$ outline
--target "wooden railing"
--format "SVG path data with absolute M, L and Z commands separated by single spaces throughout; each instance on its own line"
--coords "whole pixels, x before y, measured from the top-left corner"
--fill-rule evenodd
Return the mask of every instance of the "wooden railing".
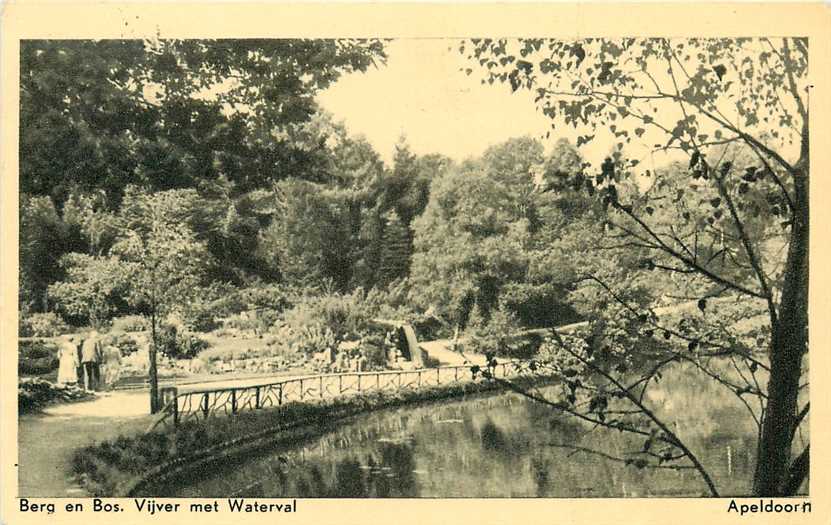
M 240 412 L 281 406 L 286 403 L 298 401 L 316 400 L 353 395 L 368 392 L 393 392 L 430 386 L 457 384 L 473 380 L 470 364 L 421 369 L 368 372 L 352 372 L 298 377 L 265 384 L 183 392 L 167 389 L 170 394 L 166 400 L 162 415 L 153 427 L 161 424 L 177 426 L 183 422 L 205 420 L 213 416 L 232 415 Z M 499 363 L 489 371 L 496 377 L 505 378 L 518 375 L 522 367 L 515 361 Z

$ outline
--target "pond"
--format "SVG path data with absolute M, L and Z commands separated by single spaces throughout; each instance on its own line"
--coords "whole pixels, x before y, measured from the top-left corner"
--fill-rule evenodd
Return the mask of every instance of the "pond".
M 437 404 L 422 405 L 378 412 L 354 418 L 333 431 L 290 449 L 274 449 L 180 489 L 173 495 L 187 497 L 625 497 L 694 497 L 708 494 L 704 484 L 695 470 L 641 469 L 575 448 L 595 449 L 617 457 L 631 457 L 643 447 L 643 439 L 600 428 L 594 429 L 516 394 L 506 393 Z M 722 392 L 718 386 L 686 384 L 683 373 L 676 377 L 674 396 L 662 387 L 650 396 L 650 403 L 659 413 L 672 414 L 673 428 L 703 463 L 723 496 L 749 494 L 755 443 L 755 425 L 746 410 L 731 394 Z

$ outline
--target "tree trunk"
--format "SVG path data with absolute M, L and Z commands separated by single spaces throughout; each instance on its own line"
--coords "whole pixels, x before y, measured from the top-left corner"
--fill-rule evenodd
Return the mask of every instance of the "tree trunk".
M 792 496 L 796 494 L 808 474 L 810 465 L 810 446 L 806 446 L 802 453 L 795 459 L 788 474 L 788 477 L 782 485 L 779 491 L 780 496 Z
M 151 344 L 149 348 L 149 369 L 148 369 L 150 388 L 150 409 L 152 415 L 156 413 L 160 410 L 159 403 L 158 387 L 157 364 L 156 365 L 157 358 L 157 331 L 156 327 L 157 323 L 156 318 L 155 307 L 151 313 Z
M 795 197 L 792 229 L 787 258 L 781 299 L 778 310 L 778 320 L 773 324 L 770 348 L 770 362 L 771 370 L 768 387 L 768 400 L 754 479 L 754 496 L 777 496 L 789 476 L 793 428 L 796 418 L 802 358 L 808 343 L 808 269 L 809 235 L 808 170 L 806 156 L 795 178 Z

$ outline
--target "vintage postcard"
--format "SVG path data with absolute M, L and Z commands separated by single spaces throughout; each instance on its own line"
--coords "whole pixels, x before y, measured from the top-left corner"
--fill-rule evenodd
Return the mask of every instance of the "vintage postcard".
M 6 3 L 2 21 L 2 523 L 153 521 L 361 523 L 383 522 L 582 523 L 829 522 L 827 373 L 826 284 L 827 176 L 829 148 L 829 10 L 821 4 L 259 4 L 54 4 Z

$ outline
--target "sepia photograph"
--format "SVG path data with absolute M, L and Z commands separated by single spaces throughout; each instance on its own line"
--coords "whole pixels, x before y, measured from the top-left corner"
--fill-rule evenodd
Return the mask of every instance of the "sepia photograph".
M 660 37 L 504 37 L 499 34 L 435 38 L 174 38 L 160 34 L 135 38 L 19 40 L 17 392 L 17 497 L 22 498 L 140 498 L 238 498 L 277 498 L 289 513 L 304 498 L 715 498 L 809 496 L 810 491 L 809 272 L 809 100 L 814 80 L 808 36 Z

